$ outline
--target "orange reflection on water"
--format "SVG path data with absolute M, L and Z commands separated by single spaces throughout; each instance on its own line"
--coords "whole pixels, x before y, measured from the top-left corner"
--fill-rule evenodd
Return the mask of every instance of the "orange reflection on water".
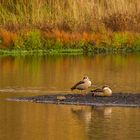
M 139 117 L 140 113 L 138 108 L 121 108 L 101 107 L 79 106 L 51 105 L 31 103 L 1 102 L 0 111 L 0 139 L 10 140 L 32 140 L 30 139 L 39 140 L 46 140 L 44 139 L 51 140 L 55 139 L 66 140 L 66 139 L 73 140 L 78 140 L 76 139 L 85 140 L 100 139 L 111 140 L 115 135 L 115 139 L 126 140 L 130 140 L 140 136 L 139 134 L 140 128 Z M 134 139 L 137 140 L 139 139 Z
M 139 120 L 140 112 L 138 108 L 122 108 L 100 107 L 78 106 L 49 105 L 43 104 L 10 102 L 2 100 L 7 97 L 38 95 L 43 91 L 43 94 L 47 94 L 52 91 L 56 93 L 70 91 L 70 87 L 76 82 L 81 79 L 84 75 L 88 75 L 95 85 L 100 86 L 104 84 L 108 84 L 112 88 L 114 92 L 125 92 L 140 93 L 140 55 L 128 55 L 106 55 L 84 56 L 41 56 L 43 57 L 36 56 L 14 57 L 0 57 L 0 107 L 0 139 L 9 140 L 47 140 L 54 140 L 58 139 L 63 140 L 95 140 L 99 139 L 110 140 L 113 138 L 117 140 L 133 140 L 131 139 L 139 140 L 140 136 L 140 122 Z
M 41 56 L 43 57 L 36 56 L 14 57 L 1 57 L 0 60 L 0 88 L 11 87 L 32 88 L 38 88 L 47 91 L 70 91 L 70 87 L 76 82 L 80 80 L 84 75 L 88 75 L 92 81 L 94 85 L 100 86 L 106 84 L 112 88 L 114 92 L 140 92 L 140 85 L 139 87 L 140 79 L 140 55 L 132 55 L 106 55 L 84 56 Z

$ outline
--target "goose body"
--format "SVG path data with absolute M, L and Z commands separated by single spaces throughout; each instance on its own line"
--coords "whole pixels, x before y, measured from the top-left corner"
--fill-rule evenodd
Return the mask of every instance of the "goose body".
M 87 76 L 86 76 L 84 77 L 83 78 L 83 79 L 74 85 L 71 89 L 72 90 L 78 89 L 79 90 L 84 90 L 88 89 L 91 85 L 91 82 Z
M 112 95 L 112 91 L 108 86 L 104 86 L 100 89 L 96 89 L 91 91 L 92 92 L 92 96 L 100 96 L 104 97 L 107 96 L 111 96 Z

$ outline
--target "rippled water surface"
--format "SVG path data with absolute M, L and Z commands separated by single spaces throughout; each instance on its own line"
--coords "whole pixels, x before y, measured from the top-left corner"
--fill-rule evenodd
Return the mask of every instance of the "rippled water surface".
M 140 109 L 138 108 L 101 107 L 57 105 L 51 105 L 21 102 L 14 102 L 6 101 L 5 99 L 10 97 L 25 96 L 60 93 L 70 93 L 70 87 L 76 82 L 81 79 L 84 75 L 88 75 L 94 84 L 99 87 L 105 84 L 110 86 L 114 92 L 132 93 L 140 93 L 140 55 L 132 55 L 106 55 L 84 56 L 28 56 L 8 57 L 0 56 L 0 139 L 9 140 L 59 140 L 135 140 L 140 140 Z

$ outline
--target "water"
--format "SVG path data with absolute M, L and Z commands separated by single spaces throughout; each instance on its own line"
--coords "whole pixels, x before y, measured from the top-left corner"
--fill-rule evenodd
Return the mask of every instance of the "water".
M 132 93 L 140 93 L 140 55 L 127 55 L 106 55 L 84 56 L 45 56 L 5 57 L 0 56 L 0 139 L 9 140 L 56 140 L 56 139 L 63 140 L 133 140 L 140 140 L 140 122 L 139 120 L 140 112 L 139 108 L 107 107 L 74 106 L 64 105 L 51 105 L 21 102 L 13 102 L 7 101 L 4 99 L 11 97 L 40 95 L 44 94 L 65 93 L 70 93 L 70 88 L 76 81 L 81 79 L 84 75 L 88 75 L 92 81 L 96 86 L 100 86 L 106 84 L 110 86 L 114 92 Z

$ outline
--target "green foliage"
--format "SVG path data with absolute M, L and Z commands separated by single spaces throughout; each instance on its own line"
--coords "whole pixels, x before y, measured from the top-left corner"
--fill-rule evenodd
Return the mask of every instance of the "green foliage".
M 126 45 L 128 37 L 127 33 L 122 34 L 118 33 L 114 33 L 114 35 L 112 41 L 112 46 L 117 47 L 122 47 Z
M 61 42 L 58 40 L 56 40 L 54 45 L 54 49 L 62 49 L 63 45 L 62 42 Z
M 87 42 L 87 44 L 85 41 L 84 46 L 82 46 L 82 47 L 84 51 L 84 52 L 88 53 L 89 52 L 93 52 L 93 48 L 94 46 Z
M 22 34 L 18 35 L 18 36 L 15 41 L 13 47 L 16 49 L 24 48 L 24 36 L 25 35 Z
M 52 48 L 54 45 L 54 40 L 50 39 L 45 39 L 41 40 L 43 41 L 43 49 L 52 49 Z
M 39 31 L 30 31 L 24 41 L 24 45 L 26 49 L 38 49 L 42 47 L 41 36 Z
M 139 48 L 140 51 L 140 36 L 137 36 L 134 41 L 134 45 L 133 43 L 134 47 Z
M 9 42 L 11 42 L 11 46 L 6 48 L 11 49 L 13 46 L 13 50 L 25 51 L 34 51 L 34 50 L 39 53 L 41 52 L 36 50 L 42 50 L 41 53 L 43 52 L 52 54 L 63 53 L 71 53 L 73 49 L 73 51 L 78 50 L 77 52 L 79 53 L 79 51 L 85 53 L 94 53 L 119 52 L 131 52 L 140 51 L 140 38 L 139 34 L 136 34 L 134 37 L 133 34 L 123 33 L 114 33 L 109 37 L 105 34 L 101 36 L 96 36 L 98 37 L 97 40 L 89 40 L 89 41 L 85 39 L 79 38 L 79 40 L 73 40 L 63 41 L 62 42 L 63 38 L 60 39 L 56 37 L 50 37 L 48 36 L 46 37 L 41 34 L 41 31 L 37 30 L 31 30 L 29 31 L 17 33 L 17 35 L 15 35 L 15 39 Z M 11 35 L 4 40 L 6 40 L 11 39 Z M 7 34 L 5 36 L 9 34 L 7 32 Z
M 16 49 L 23 48 L 28 50 L 33 49 L 39 49 L 43 47 L 41 46 L 43 46 L 40 32 L 35 30 L 36 31 L 32 31 L 28 32 L 28 34 L 27 35 L 21 34 L 19 35 L 14 44 L 14 48 L 18 48 Z

